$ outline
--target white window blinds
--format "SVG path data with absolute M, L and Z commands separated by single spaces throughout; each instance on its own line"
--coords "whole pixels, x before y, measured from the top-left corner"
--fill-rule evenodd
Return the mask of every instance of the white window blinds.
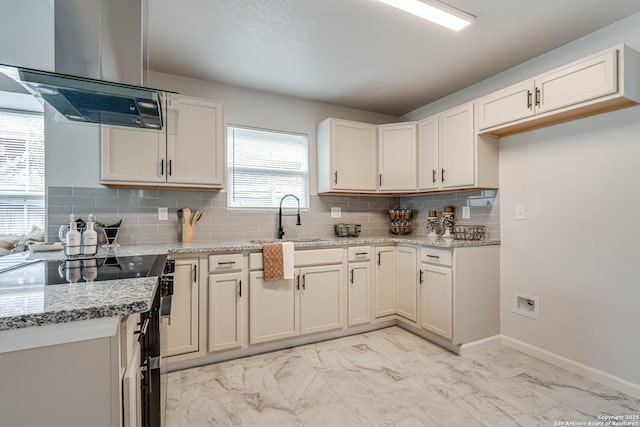
M 42 114 L 0 111 L 0 234 L 21 234 L 29 232 L 34 225 L 44 229 L 45 220 L 44 197 L 44 119 Z
M 281 197 L 289 193 L 296 195 L 300 199 L 300 208 L 308 208 L 308 170 L 307 139 L 306 135 L 263 130 L 233 126 L 227 126 L 227 138 L 228 208 L 278 208 Z M 286 207 L 297 207 L 295 199 L 287 198 L 282 204 Z

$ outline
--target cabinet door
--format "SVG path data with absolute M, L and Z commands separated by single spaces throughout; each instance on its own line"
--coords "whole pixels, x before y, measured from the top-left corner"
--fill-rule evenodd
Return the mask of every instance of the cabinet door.
M 171 315 L 170 319 L 163 319 L 161 327 L 165 328 L 164 336 L 167 341 L 167 356 L 172 356 L 199 351 L 198 332 L 198 286 L 197 259 L 178 259 L 175 264 L 174 283 L 174 292 L 172 299 Z
M 430 117 L 418 122 L 418 191 L 426 190 L 437 189 L 440 183 L 439 162 L 439 123 L 438 116 Z
M 535 88 L 533 79 L 514 85 L 489 95 L 481 99 L 477 102 L 479 126 L 480 130 L 507 123 L 532 116 L 534 113 L 534 105 Z
M 224 182 L 224 142 L 222 105 L 210 100 L 179 95 L 170 95 L 167 105 L 167 131 L 168 135 L 167 146 L 168 175 L 167 182 L 174 183 L 201 185 L 222 186 Z
M 371 266 L 370 262 L 349 263 L 348 288 L 348 326 L 352 326 L 356 325 L 369 323 L 371 321 L 370 298 L 371 274 Z
M 342 328 L 345 324 L 343 315 L 345 311 L 343 265 L 335 265 L 300 268 L 299 272 L 301 281 L 300 298 L 300 333 L 305 334 L 325 331 Z
M 378 127 L 379 180 L 379 190 L 384 191 L 416 191 L 416 122 L 389 125 L 382 125 Z
M 375 289 L 374 296 L 374 316 L 377 318 L 395 314 L 397 310 L 397 304 L 396 299 L 397 295 L 396 288 L 396 251 L 395 247 L 380 247 L 376 249 Z
M 340 190 L 352 190 L 375 191 L 377 187 L 377 153 L 376 138 L 377 126 L 369 124 L 338 120 L 333 120 L 331 145 L 333 170 L 332 177 L 333 189 Z
M 299 301 L 299 296 L 296 287 L 296 280 L 264 281 L 263 271 L 250 272 L 250 296 L 249 302 L 250 336 L 250 344 L 256 344 L 296 336 L 300 334 Z
M 123 127 L 103 125 L 101 129 L 101 181 L 113 181 L 125 183 L 166 183 L 166 133 L 162 131 L 157 131 Z
M 452 339 L 453 308 L 453 295 L 452 290 L 453 286 L 451 269 L 423 264 L 422 263 L 421 298 L 421 327 L 448 339 Z
M 536 106 L 536 113 L 541 113 L 557 109 L 611 94 L 617 92 L 617 50 L 611 50 L 599 55 L 590 57 L 584 60 L 550 72 L 536 78 L 536 88 L 540 91 Z
M 242 286 L 241 273 L 229 273 L 227 274 L 217 274 L 209 275 L 208 292 L 208 312 L 209 316 L 208 335 L 208 348 L 209 352 L 239 347 L 242 345 L 241 334 L 241 298 L 247 298 L 246 289 L 243 290 Z
M 403 247 L 401 246 L 397 248 L 397 257 L 398 263 L 397 268 L 398 272 L 397 279 L 398 303 L 397 314 L 416 323 L 417 321 L 417 273 L 416 248 L 410 247 Z
M 440 174 L 443 188 L 474 186 L 474 137 L 474 131 L 473 104 L 468 104 L 446 111 L 440 115 Z

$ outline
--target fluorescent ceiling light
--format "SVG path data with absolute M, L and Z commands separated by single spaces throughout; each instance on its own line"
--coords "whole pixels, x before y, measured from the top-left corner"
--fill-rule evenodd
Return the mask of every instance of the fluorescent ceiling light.
M 446 27 L 455 31 L 459 31 L 475 21 L 475 17 L 439 2 L 435 2 L 428 4 L 419 0 L 378 0 L 381 2 Z

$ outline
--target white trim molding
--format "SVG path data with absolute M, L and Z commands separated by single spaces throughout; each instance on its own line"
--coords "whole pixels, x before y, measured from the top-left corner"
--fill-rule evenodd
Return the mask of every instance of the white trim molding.
M 471 354 L 492 348 L 499 346 L 502 342 L 502 335 L 496 335 L 489 337 L 483 339 L 461 345 L 459 351 L 459 356 L 467 356 Z
M 502 344 L 509 347 L 557 366 L 620 391 L 636 398 L 640 398 L 640 385 L 597 369 L 529 344 L 504 335 L 502 335 Z

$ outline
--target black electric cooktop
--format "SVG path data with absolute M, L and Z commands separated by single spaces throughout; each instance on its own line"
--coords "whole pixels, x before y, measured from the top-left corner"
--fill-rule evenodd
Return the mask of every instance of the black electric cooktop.
M 162 276 L 165 267 L 166 255 L 150 255 L 120 256 L 110 255 L 105 257 L 43 261 L 28 263 L 15 268 L 0 275 L 0 288 L 30 285 L 56 285 L 68 283 L 96 282 L 106 280 L 112 280 L 131 279 L 141 277 Z
M 127 279 L 162 275 L 167 255 L 143 255 L 141 256 L 109 256 L 101 258 L 73 259 L 49 261 L 41 261 L 44 265 L 43 273 L 44 284 L 49 285 L 84 282 Z

